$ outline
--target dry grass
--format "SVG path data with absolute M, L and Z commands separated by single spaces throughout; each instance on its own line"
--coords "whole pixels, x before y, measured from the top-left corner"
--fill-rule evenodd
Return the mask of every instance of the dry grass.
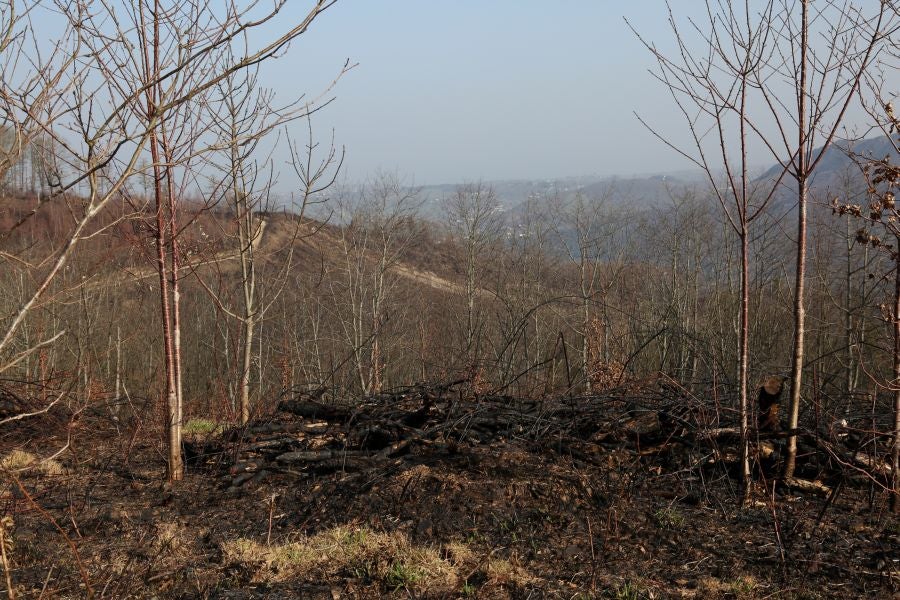
M 508 560 L 498 559 L 493 559 L 488 561 L 485 568 L 485 572 L 490 583 L 499 584 L 510 584 L 525 585 L 535 579 L 524 569 Z
M 759 582 L 751 575 L 744 575 L 731 580 L 726 580 L 713 577 L 703 577 L 698 581 L 699 585 L 697 590 L 698 597 L 709 598 L 713 599 L 720 598 L 734 598 L 738 600 L 753 600 L 757 598 L 768 596 L 769 593 L 759 594 Z
M 444 545 L 445 554 L 450 562 L 455 566 L 464 566 L 473 564 L 476 560 L 476 556 L 469 546 L 464 543 L 454 541 Z
M 160 554 L 164 553 L 179 556 L 186 556 L 190 555 L 192 534 L 184 527 L 176 522 L 160 522 L 155 524 L 151 546 L 156 553 Z
M 55 460 L 49 459 L 42 460 L 30 453 L 17 449 L 11 451 L 0 459 L 0 472 L 19 472 L 29 470 L 33 470 L 47 476 L 57 476 L 65 474 L 65 468 Z
M 293 580 L 322 581 L 348 576 L 379 581 L 387 589 L 405 589 L 418 593 L 451 593 L 464 591 L 467 577 L 480 570 L 489 584 L 523 586 L 535 580 L 530 573 L 510 560 L 495 558 L 482 562 L 469 546 L 459 541 L 450 542 L 439 548 L 417 545 L 401 532 L 383 533 L 364 528 L 340 526 L 309 537 L 303 537 L 289 543 L 268 545 L 244 538 L 228 541 L 222 547 L 225 563 L 236 563 L 254 571 L 253 580 L 264 582 L 280 582 Z
M 241 538 L 224 543 L 222 549 L 226 562 L 236 563 L 256 569 L 254 580 L 271 582 L 298 579 L 320 581 L 342 576 L 362 577 L 382 581 L 386 587 L 425 590 L 454 590 L 459 581 L 454 564 L 443 558 L 438 549 L 413 544 L 406 535 L 397 532 L 391 533 L 376 532 L 365 528 L 351 528 L 342 526 L 291 542 L 267 546 L 255 541 Z M 457 547 L 455 554 L 463 552 Z

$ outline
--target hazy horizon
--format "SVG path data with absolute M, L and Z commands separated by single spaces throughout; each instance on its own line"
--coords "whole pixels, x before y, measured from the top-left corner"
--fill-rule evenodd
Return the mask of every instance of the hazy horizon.
M 655 139 L 635 118 L 634 111 L 651 116 L 660 107 L 649 91 L 664 92 L 647 71 L 653 64 L 651 55 L 627 27 L 624 16 L 649 37 L 667 43 L 667 14 L 615 3 L 576 2 L 558 6 L 504 2 L 422 3 L 406 0 L 377 3 L 341 0 L 319 19 L 285 57 L 271 64 L 261 84 L 272 85 L 281 99 L 302 92 L 314 97 L 331 82 L 347 59 L 359 65 L 342 78 L 332 92 L 336 101 L 315 115 L 313 125 L 318 140 L 326 143 L 333 129 L 336 142 L 348 150 L 343 176 L 360 182 L 380 170 L 395 171 L 414 179 L 417 185 L 439 185 L 479 179 L 488 181 L 628 176 L 689 170 L 692 165 Z
M 686 139 L 681 116 L 663 85 L 650 74 L 655 59 L 626 24 L 625 20 L 664 52 L 674 49 L 665 2 L 627 4 L 583 1 L 552 5 L 512 2 L 421 2 L 394 0 L 377 3 L 341 0 L 321 16 L 285 56 L 269 65 L 260 84 L 271 87 L 285 100 L 302 92 L 313 98 L 329 85 L 346 61 L 359 64 L 333 88 L 334 101 L 312 118 L 317 141 L 327 143 L 333 131 L 336 143 L 347 148 L 342 179 L 360 183 L 379 171 L 395 171 L 425 187 L 469 181 L 555 180 L 573 177 L 628 177 L 689 171 L 695 166 L 656 138 L 635 116 L 636 112 L 679 144 Z M 687 6 L 680 2 L 675 8 L 679 22 L 703 14 L 703 4 Z M 770 165 L 762 155 L 756 162 L 761 170 Z M 862 122 L 851 115 L 849 126 Z M 303 8 L 287 8 L 299 14 Z

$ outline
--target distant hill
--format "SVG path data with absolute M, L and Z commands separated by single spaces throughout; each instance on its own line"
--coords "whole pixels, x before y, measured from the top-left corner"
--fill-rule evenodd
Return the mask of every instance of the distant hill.
M 855 173 L 859 168 L 854 160 L 881 159 L 888 157 L 894 162 L 900 161 L 900 157 L 891 141 L 885 136 L 871 138 L 852 142 L 845 140 L 836 140 L 825 153 L 814 173 L 811 184 L 817 187 L 825 187 L 833 185 L 848 172 Z M 760 179 L 775 178 L 780 174 L 782 167 L 775 164 L 762 175 Z M 817 157 L 822 148 L 817 148 L 812 155 Z
M 591 200 L 603 200 L 612 206 L 636 203 L 645 207 L 654 206 L 657 199 L 667 197 L 667 189 L 677 189 L 705 182 L 700 172 L 683 171 L 678 173 L 629 176 L 586 176 L 550 179 L 490 181 L 483 182 L 493 188 L 499 201 L 507 212 L 514 213 L 520 210 L 529 198 L 547 198 L 558 194 L 564 198 L 570 198 L 579 193 Z M 455 193 L 458 184 L 427 185 L 421 188 L 425 203 L 423 210 L 425 218 L 440 220 L 443 214 L 443 201 Z

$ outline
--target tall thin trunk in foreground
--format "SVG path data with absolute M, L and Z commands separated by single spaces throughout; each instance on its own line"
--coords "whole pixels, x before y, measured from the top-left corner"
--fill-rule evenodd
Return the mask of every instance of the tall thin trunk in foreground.
M 149 141 L 154 179 L 154 200 L 156 223 L 155 239 L 157 268 L 160 287 L 160 307 L 162 326 L 165 373 L 166 424 L 168 444 L 168 478 L 173 481 L 183 479 L 183 464 L 181 452 L 181 408 L 177 386 L 176 345 L 173 333 L 170 287 L 167 250 L 169 246 L 169 238 L 174 235 L 172 218 L 166 219 L 166 207 L 172 208 L 165 199 L 164 179 L 168 173 L 164 173 L 163 162 L 158 131 L 154 127 L 150 132 Z M 145 76 L 148 81 L 154 81 L 160 72 L 159 58 L 160 52 L 159 1 L 155 0 L 153 7 L 152 40 L 143 39 L 143 59 Z M 155 84 L 146 88 L 146 119 L 151 125 L 158 118 L 159 86 Z M 147 31 L 143 4 L 140 6 L 140 16 L 144 31 Z
M 894 421 L 892 463 L 892 484 L 891 507 L 894 513 L 900 513 L 900 254 L 898 254 L 895 266 L 895 292 L 893 318 L 893 335 L 894 339 L 893 364 L 893 379 L 892 384 L 894 400 Z M 900 235 L 895 235 L 896 248 L 900 249 Z
M 798 224 L 794 306 L 794 335 L 791 368 L 791 390 L 789 428 L 793 430 L 798 428 L 804 354 L 805 328 L 805 285 L 808 183 L 809 170 L 807 163 L 807 84 L 808 20 L 809 0 L 803 0 L 802 5 L 800 80 L 797 90 L 798 102 L 798 146 L 796 156 L 796 169 L 798 189 Z M 788 447 L 784 473 L 785 478 L 793 477 L 796 464 L 797 442 L 796 436 L 791 436 L 788 441 Z

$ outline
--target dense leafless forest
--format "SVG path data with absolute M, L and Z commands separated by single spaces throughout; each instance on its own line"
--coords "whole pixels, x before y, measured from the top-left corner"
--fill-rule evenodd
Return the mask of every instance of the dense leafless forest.
M 343 179 L 340 133 L 317 129 L 317 113 L 332 102 L 353 62 L 336 71 L 332 85 L 281 99 L 261 83 L 266 64 L 285 58 L 337 0 L 307 1 L 304 19 L 285 20 L 284 1 L 17 2 L 0 2 L 0 552 L 0 587 L 8 598 L 556 597 L 561 598 L 890 598 L 900 591 L 900 259 L 900 122 L 895 108 L 900 60 L 900 6 L 895 2 L 785 0 L 710 3 L 705 21 L 683 20 L 673 4 L 670 35 L 679 51 L 666 55 L 635 26 L 654 76 L 660 114 L 637 116 L 650 132 L 695 167 L 695 175 L 533 186 L 534 193 L 509 194 L 485 180 L 421 189 L 403 172 L 381 172 L 358 184 Z M 290 193 L 275 193 L 275 147 L 289 154 Z

